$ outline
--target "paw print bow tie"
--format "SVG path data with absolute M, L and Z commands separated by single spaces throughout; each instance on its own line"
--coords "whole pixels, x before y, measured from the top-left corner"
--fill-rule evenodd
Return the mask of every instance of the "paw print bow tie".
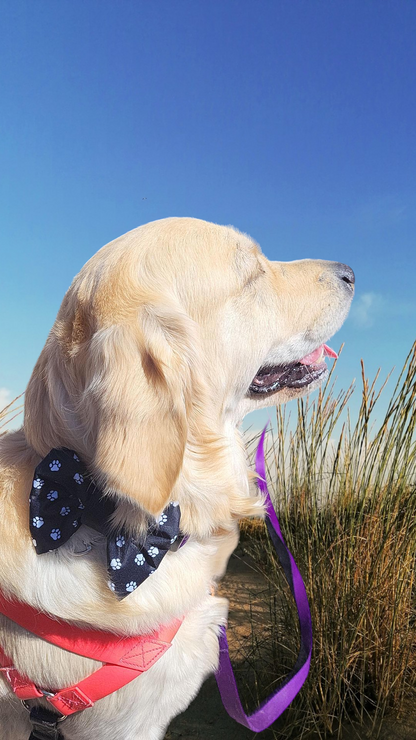
M 51 450 L 36 468 L 30 496 L 30 529 L 37 554 L 49 552 L 65 544 L 83 523 L 105 535 L 107 539 L 107 551 L 109 586 L 119 598 L 123 598 L 136 589 L 157 567 L 179 534 L 180 508 L 176 502 L 170 504 L 161 515 L 157 523 L 151 524 L 142 539 L 131 537 L 123 529 L 115 533 L 108 525 L 117 505 L 112 499 L 103 495 L 92 479 L 76 452 L 65 448 Z

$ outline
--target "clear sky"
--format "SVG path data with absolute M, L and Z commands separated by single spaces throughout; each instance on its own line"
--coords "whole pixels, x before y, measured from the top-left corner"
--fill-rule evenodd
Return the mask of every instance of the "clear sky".
M 0 124 L 1 215 L 0 356 L 0 402 L 23 391 L 68 285 L 85 261 L 103 244 L 147 221 L 170 216 L 192 216 L 235 226 L 253 236 L 270 259 L 322 258 L 346 262 L 356 271 L 357 288 L 354 306 L 344 328 L 330 341 L 335 350 L 345 341 L 345 349 L 337 367 L 338 387 L 346 387 L 359 373 L 362 356 L 371 375 L 380 365 L 383 373 L 402 363 L 415 337 L 416 127 L 416 2 L 411 0 L 32 0 L 2 0 L 0 30 L 1 115 Z M 255 422 L 266 420 L 268 412 L 259 412 Z

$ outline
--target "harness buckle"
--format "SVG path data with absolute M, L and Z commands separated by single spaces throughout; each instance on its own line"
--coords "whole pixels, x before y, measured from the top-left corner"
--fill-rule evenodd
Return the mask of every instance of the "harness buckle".
M 32 727 L 32 731 L 29 740 L 65 740 L 59 729 L 58 724 L 65 720 L 67 716 L 59 715 L 44 707 L 39 705 L 32 707 L 25 701 L 21 701 L 29 713 L 29 717 Z
M 66 717 L 59 717 L 53 712 L 41 706 L 36 706 L 31 709 L 29 717 L 32 725 L 32 731 L 29 740 L 63 740 L 63 737 L 59 729 L 58 724 Z

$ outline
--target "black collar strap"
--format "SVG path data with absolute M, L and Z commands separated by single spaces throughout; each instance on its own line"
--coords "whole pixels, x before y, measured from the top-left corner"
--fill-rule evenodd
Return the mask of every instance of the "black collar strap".
M 50 710 L 42 706 L 35 706 L 29 709 L 30 715 L 30 720 L 32 727 L 32 731 L 29 740 L 65 740 L 59 729 L 59 722 L 62 721 L 60 717 Z
M 52 449 L 36 468 L 30 496 L 30 529 L 37 554 L 50 552 L 60 547 L 84 524 L 104 534 L 107 539 L 107 551 L 109 586 L 119 598 L 123 598 L 136 589 L 158 566 L 166 553 L 175 541 L 179 533 L 180 509 L 176 501 L 171 503 L 160 516 L 157 522 L 149 525 L 147 532 L 141 540 L 129 536 L 125 530 L 114 531 L 110 526 L 110 519 L 116 508 L 114 500 L 104 495 L 96 485 L 78 455 L 72 449 Z

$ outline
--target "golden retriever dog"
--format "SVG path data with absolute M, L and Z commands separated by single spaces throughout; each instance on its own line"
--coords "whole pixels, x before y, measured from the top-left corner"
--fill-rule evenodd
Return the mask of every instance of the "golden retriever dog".
M 161 740 L 171 720 L 189 705 L 206 677 L 217 668 L 219 631 L 227 616 L 227 601 L 214 595 L 212 587 L 222 575 L 238 540 L 238 521 L 245 517 L 263 516 L 263 507 L 239 432 L 239 424 L 248 412 L 294 399 L 317 387 L 327 376 L 325 342 L 340 328 L 348 313 L 354 290 L 354 273 L 343 263 L 317 260 L 270 262 L 251 238 L 235 229 L 191 218 L 169 218 L 144 225 L 107 244 L 85 264 L 69 288 L 26 390 L 24 426 L 0 439 L 0 587 L 3 593 L 54 617 L 81 626 L 127 635 L 146 634 L 177 619 L 185 618 L 169 649 L 150 669 L 123 688 L 61 723 L 64 740 Z M 29 529 L 29 497 L 35 468 L 52 448 L 76 450 L 105 494 L 117 502 L 113 522 L 138 535 L 173 501 L 180 503 L 182 533 L 189 538 L 184 547 L 169 550 L 155 573 L 121 601 L 108 587 L 105 538 L 84 524 L 66 543 L 52 552 L 36 555 Z M 97 668 L 99 663 L 53 646 L 0 615 L 0 645 L 20 672 L 44 689 L 70 686 Z M 27 740 L 31 730 L 27 711 L 0 677 L 0 740 Z

